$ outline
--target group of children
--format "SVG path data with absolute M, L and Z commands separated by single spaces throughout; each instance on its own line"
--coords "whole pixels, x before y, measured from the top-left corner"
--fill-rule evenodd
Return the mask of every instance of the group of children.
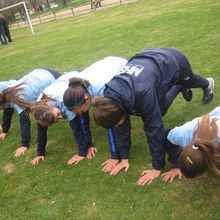
M 184 175 L 189 178 L 193 178 L 202 174 L 208 169 L 213 170 L 216 174 L 220 174 L 220 152 L 219 147 L 220 141 L 218 129 L 219 125 L 220 107 L 218 107 L 208 114 L 178 127 L 165 131 L 162 118 L 165 114 L 177 95 L 181 93 L 186 101 L 192 101 L 192 88 L 201 88 L 203 92 L 202 102 L 206 104 L 212 101 L 214 97 L 214 80 L 210 78 L 204 78 L 193 73 L 188 60 L 181 52 L 172 48 L 155 48 L 143 50 L 128 60 L 120 57 L 107 57 L 94 63 L 81 71 L 74 71 L 61 74 L 55 71 L 44 68 L 35 70 L 18 80 L 12 80 L 0 83 L 0 108 L 4 110 L 3 115 L 1 139 L 5 138 L 10 127 L 13 113 L 15 109 L 19 115 L 21 135 L 21 145 L 15 152 L 16 157 L 20 156 L 28 149 L 30 141 L 30 125 L 29 112 L 33 115 L 37 123 L 38 130 L 37 139 L 37 156 L 30 162 L 34 165 L 45 159 L 45 150 L 47 142 L 47 128 L 62 119 L 68 120 L 78 147 L 78 153 L 69 160 L 67 164 L 76 164 L 86 158 L 93 158 L 97 152 L 97 148 L 93 144 L 90 129 L 89 109 L 92 104 L 94 106 L 93 115 L 96 123 L 107 129 L 109 143 L 111 147 L 111 158 L 103 163 L 103 171 L 115 175 L 123 169 L 129 170 L 129 151 L 131 144 L 131 132 L 130 115 L 136 115 L 141 117 L 144 124 L 144 130 L 146 134 L 152 160 L 152 169 L 143 171 L 138 181 L 138 185 L 150 184 L 161 175 L 161 171 L 165 165 L 165 155 L 168 154 L 168 159 L 172 166 L 171 170 L 162 174 L 164 181 L 171 181 L 178 176 Z

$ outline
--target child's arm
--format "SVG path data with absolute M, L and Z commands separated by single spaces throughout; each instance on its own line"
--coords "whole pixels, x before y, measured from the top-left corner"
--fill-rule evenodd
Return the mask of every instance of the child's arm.
M 14 111 L 14 109 L 12 108 L 5 108 L 3 114 L 2 132 L 0 135 L 0 140 L 4 140 L 7 135 L 8 132 L 11 126 L 11 122 Z
M 110 172 L 110 175 L 115 175 L 124 168 L 126 173 L 127 172 L 129 168 L 129 151 L 131 143 L 130 136 L 131 128 L 130 123 L 130 119 L 128 116 L 125 121 L 120 125 L 114 128 L 112 133 L 112 129 L 108 129 L 108 135 L 109 141 L 111 148 L 111 159 L 106 161 L 102 165 L 104 166 L 102 170 L 105 172 Z M 118 161 L 121 160 L 121 162 Z
M 44 160 L 45 158 L 46 149 L 47 139 L 47 131 L 48 127 L 43 126 L 39 124 L 37 124 L 38 128 L 37 141 L 37 157 L 34 158 L 31 162 L 32 165 L 35 165 L 39 163 L 39 162 Z
M 97 150 L 95 147 L 93 147 L 90 130 L 89 121 L 89 117 L 88 112 L 87 112 L 80 116 L 78 115 L 77 114 L 75 118 L 70 121 L 70 126 L 73 132 L 78 148 L 78 154 L 73 156 L 68 162 L 68 164 L 76 164 L 80 161 L 84 159 L 85 157 L 90 158 L 94 157 Z
M 20 126 L 21 134 L 21 146 L 14 152 L 14 156 L 17 157 L 23 155 L 28 148 L 30 143 L 31 136 L 30 135 L 30 120 L 29 115 L 26 111 L 22 111 L 19 115 Z
M 144 130 L 147 137 L 149 147 L 152 159 L 152 165 L 153 169 L 143 171 L 141 176 L 138 181 L 137 184 L 142 186 L 146 184 L 151 184 L 154 180 L 160 176 L 161 172 L 161 171 L 165 165 L 165 158 L 164 135 L 164 129 L 161 112 L 158 102 L 156 92 L 152 89 L 145 91 L 145 92 L 138 101 L 140 106 L 139 105 L 140 113 L 141 117 L 144 124 Z

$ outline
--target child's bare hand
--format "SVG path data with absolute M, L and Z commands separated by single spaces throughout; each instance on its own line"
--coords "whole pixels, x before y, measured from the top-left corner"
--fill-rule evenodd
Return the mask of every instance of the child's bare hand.
M 7 135 L 7 133 L 1 133 L 0 136 L 0 140 L 4 140 Z
M 97 148 L 95 147 L 90 147 L 88 150 L 86 157 L 86 158 L 90 159 L 95 157 L 95 155 L 97 152 Z
M 179 177 L 180 180 L 182 176 L 182 174 L 179 168 L 174 168 L 169 171 L 162 174 L 163 179 L 166 183 L 168 181 L 172 182 L 176 177 Z
M 71 165 L 74 164 L 76 165 L 82 160 L 86 158 L 78 155 L 74 155 L 67 163 L 67 164 Z
M 161 171 L 160 170 L 156 170 L 154 169 L 152 170 L 146 170 L 142 172 L 142 175 L 139 179 L 137 183 L 138 185 L 142 186 L 146 184 L 150 185 L 154 180 L 160 176 Z
M 115 168 L 119 161 L 120 160 L 114 159 L 110 159 L 108 160 L 103 163 L 102 162 L 102 166 L 104 166 L 102 170 L 102 171 L 107 172 L 109 172 Z
M 20 147 L 15 151 L 14 152 L 14 157 L 18 157 L 22 156 L 25 152 L 25 150 L 26 152 L 28 148 L 26 147 L 20 146 L 22 147 Z
M 110 175 L 115 175 L 124 168 L 125 168 L 125 172 L 127 172 L 129 168 L 129 160 L 127 159 L 122 160 L 120 163 L 119 163 L 111 170 Z
M 35 157 L 30 163 L 33 165 L 36 165 L 37 164 L 41 161 L 44 161 L 45 157 L 43 156 L 39 156 Z

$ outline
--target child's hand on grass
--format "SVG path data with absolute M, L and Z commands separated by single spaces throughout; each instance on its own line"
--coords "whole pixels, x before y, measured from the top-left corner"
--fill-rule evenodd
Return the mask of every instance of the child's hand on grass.
M 161 171 L 160 170 L 156 170 L 155 169 L 151 170 L 147 170 L 143 171 L 141 175 L 142 175 L 138 181 L 137 184 L 141 186 L 145 185 L 146 184 L 150 185 L 154 180 L 160 176 Z
M 44 161 L 45 157 L 43 156 L 39 156 L 35 157 L 30 163 L 33 165 L 36 165 L 37 164 L 41 161 Z
M 180 180 L 182 176 L 182 174 L 179 168 L 174 168 L 169 171 L 162 174 L 163 179 L 166 183 L 168 181 L 172 182 L 176 177 L 179 177 Z
M 1 133 L 0 136 L 0 140 L 4 140 L 7 135 L 7 133 Z
M 14 157 L 18 157 L 22 156 L 25 152 L 26 150 L 27 152 L 27 147 L 24 147 L 23 146 L 19 147 L 16 151 L 12 152 L 14 153 Z
M 77 165 L 81 160 L 85 159 L 85 157 L 77 155 L 74 155 L 67 163 L 67 164 L 72 165 L 73 164 Z
M 88 151 L 86 157 L 86 158 L 90 159 L 95 157 L 95 155 L 97 152 L 97 148 L 95 147 L 90 147 L 89 149 L 88 147 Z
M 129 168 L 129 160 L 128 159 L 124 159 L 119 163 L 111 170 L 110 175 L 115 175 L 120 171 L 125 168 L 125 172 L 127 172 Z
M 114 169 L 119 162 L 119 160 L 115 159 L 110 159 L 108 160 L 103 163 L 102 162 L 102 166 L 104 166 L 102 169 L 102 171 L 107 172 L 109 172 Z

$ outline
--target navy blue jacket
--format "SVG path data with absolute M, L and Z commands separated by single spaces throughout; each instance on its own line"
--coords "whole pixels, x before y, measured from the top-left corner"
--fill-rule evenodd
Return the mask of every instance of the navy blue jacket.
M 90 122 L 89 115 L 88 111 L 81 115 L 77 115 L 74 119 L 70 121 L 70 126 L 72 130 L 77 144 L 78 150 L 78 155 L 81 156 L 86 157 L 89 148 L 93 146 L 92 141 L 90 130 Z M 48 127 L 42 126 L 43 125 L 38 124 L 38 128 L 37 143 L 38 141 L 37 150 L 37 155 L 40 156 L 45 156 L 46 151 L 47 137 L 47 131 Z
M 125 113 L 128 116 L 125 122 L 120 126 L 113 129 L 113 137 L 115 140 L 117 148 L 115 152 L 112 152 L 112 158 L 128 159 L 129 153 L 129 148 L 131 143 L 130 138 L 130 124 L 129 115 L 131 114 L 141 116 L 144 123 L 144 129 L 147 136 L 151 154 L 152 156 L 152 167 L 158 170 L 163 168 L 165 164 L 165 147 L 163 146 L 164 138 L 164 129 L 160 107 L 164 96 L 173 85 L 177 84 L 180 74 L 180 69 L 177 61 L 173 53 L 173 49 L 165 48 L 163 49 L 148 49 L 142 51 L 130 59 L 127 64 L 122 70 L 120 75 L 114 77 L 110 82 L 106 84 L 106 88 L 104 92 L 104 97 L 113 99 Z

